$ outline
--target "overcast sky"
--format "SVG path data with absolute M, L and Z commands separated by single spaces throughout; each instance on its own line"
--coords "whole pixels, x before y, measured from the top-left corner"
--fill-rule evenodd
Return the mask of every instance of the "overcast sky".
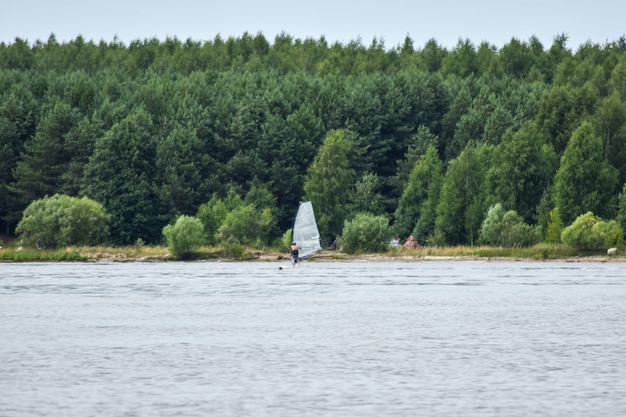
M 16 37 L 26 40 L 31 44 L 38 40 L 45 42 L 53 32 L 60 43 L 68 42 L 81 34 L 86 40 L 111 42 L 116 38 L 127 45 L 132 41 L 155 37 L 162 40 L 169 36 L 183 41 L 189 38 L 196 41 L 212 40 L 219 34 L 222 38 L 239 37 L 246 31 L 252 35 L 262 33 L 270 43 L 282 32 L 300 39 L 325 37 L 330 44 L 337 42 L 346 43 L 359 39 L 366 47 L 375 38 L 382 40 L 388 49 L 402 44 L 407 35 L 412 39 L 416 48 L 422 48 L 428 40 L 434 38 L 442 46 L 453 49 L 460 38 L 469 40 L 477 46 L 484 40 L 499 48 L 514 38 L 525 42 L 535 35 L 547 50 L 557 34 L 567 34 L 567 46 L 574 51 L 584 42 L 604 44 L 626 34 L 626 0 L 530 0 L 518 1 L 496 0 L 469 1 L 455 0 L 317 0 L 313 1 L 285 0 L 262 1 L 258 0 L 111 0 L 94 2 L 90 0 L 0 0 L 0 42 L 13 43 Z

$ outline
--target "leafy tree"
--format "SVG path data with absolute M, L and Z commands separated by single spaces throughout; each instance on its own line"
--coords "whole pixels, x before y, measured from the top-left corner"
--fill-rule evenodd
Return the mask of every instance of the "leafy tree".
M 554 201 L 564 222 L 569 223 L 579 214 L 589 211 L 596 212 L 607 217 L 613 217 L 615 213 L 616 201 L 616 189 L 618 185 L 618 171 L 604 160 L 601 139 L 595 135 L 591 124 L 585 121 L 574 133 L 561 159 L 561 164 L 554 178 Z
M 552 244 L 561 243 L 561 236 L 563 228 L 563 224 L 560 217 L 558 207 L 555 207 L 550 211 L 549 216 L 549 221 L 547 229 L 545 241 Z
M 228 243 L 239 243 L 245 245 L 263 246 L 269 244 L 271 235 L 276 226 L 274 216 L 269 208 L 259 209 L 253 205 L 242 205 L 227 213 L 222 224 L 218 230 L 218 234 L 219 238 Z
M 175 126 L 171 133 L 157 144 L 156 151 L 156 167 L 159 185 L 158 190 L 160 200 L 164 207 L 164 214 L 165 218 L 171 218 L 178 214 L 193 214 L 199 205 L 203 189 L 203 183 L 201 173 L 201 168 L 206 162 L 206 158 L 201 151 L 201 143 L 192 129 Z
M 0 94 L 0 218 L 6 222 L 6 233 L 8 234 L 17 223 L 21 216 L 25 205 L 19 202 L 17 194 L 10 192 L 10 186 L 15 180 L 14 175 L 16 165 L 20 158 L 24 145 L 28 138 L 34 134 L 37 103 L 31 91 L 28 90 L 27 81 L 15 79 L 5 72 L 0 71 L 0 90 L 5 92 Z
M 361 180 L 356 182 L 354 195 L 352 203 L 352 213 L 366 212 L 377 215 L 384 215 L 383 201 L 383 197 L 378 191 L 382 185 L 380 179 L 377 174 L 370 173 L 364 174 Z
M 88 196 L 101 202 L 111 215 L 111 238 L 114 244 L 131 244 L 140 238 L 149 243 L 160 241 L 163 222 L 158 219 L 158 200 L 155 189 L 155 159 L 156 143 L 151 118 L 143 109 L 137 108 L 121 121 L 115 125 L 97 142 L 94 153 L 86 167 L 83 192 Z
M 460 144 L 460 138 L 455 144 L 455 135 L 457 131 L 457 126 L 462 118 L 468 113 L 472 103 L 472 94 L 467 82 L 466 82 L 455 88 L 459 89 L 452 92 L 454 99 L 448 111 L 443 118 L 442 122 L 442 133 L 440 139 L 440 148 L 445 156 L 445 161 L 449 161 L 457 157 L 460 152 L 463 148 L 464 144 Z M 463 132 L 466 139 L 479 139 L 470 137 L 469 133 Z
M 394 188 L 398 196 L 401 195 L 411 173 L 419 159 L 425 154 L 430 146 L 434 146 L 438 150 L 438 140 L 437 136 L 431 133 L 430 129 L 424 126 L 420 126 L 417 131 L 416 135 L 412 139 L 410 144 L 402 160 L 397 161 L 397 168 L 396 175 L 388 181 Z
M 486 168 L 489 164 L 491 148 L 483 146 L 476 148 L 470 143 L 457 159 L 451 160 L 444 178 L 436 211 L 435 230 L 438 240 L 451 245 L 455 245 L 468 243 L 474 245 L 484 217 L 484 198 L 482 192 Z
M 204 230 L 201 220 L 191 216 L 183 215 L 178 218 L 174 224 L 169 224 L 164 227 L 162 232 L 167 241 L 168 248 L 173 255 L 180 258 L 187 258 L 199 249 L 204 243 Z
M 312 201 L 318 218 L 318 225 L 322 234 L 339 235 L 348 211 L 349 198 L 352 193 L 352 187 L 354 183 L 354 172 L 350 165 L 348 157 L 353 145 L 346 138 L 346 132 L 342 130 L 335 130 L 328 133 L 325 140 L 308 171 L 304 189 L 308 200 Z
M 620 169 L 620 182 L 626 182 L 626 104 L 620 99 L 618 94 L 615 91 L 612 95 L 604 99 L 599 106 L 594 116 L 593 123 L 597 133 L 602 138 L 604 153 L 604 158 L 615 167 Z
M 548 91 L 542 98 L 537 116 L 538 127 L 543 131 L 547 138 L 550 138 L 557 155 L 561 155 L 564 151 L 571 137 L 574 130 L 579 126 L 581 122 L 579 113 L 575 107 L 573 93 L 568 88 L 561 86 L 555 86 Z
M 474 46 L 469 39 L 462 40 L 460 38 L 455 47 L 442 61 L 441 72 L 445 74 L 453 74 L 462 77 L 467 77 L 477 72 L 477 54 Z
M 533 64 L 533 57 L 532 52 L 527 43 L 521 41 L 513 37 L 510 42 L 502 47 L 500 51 L 500 62 L 505 73 L 511 75 L 516 78 L 522 78 L 526 76 L 530 70 Z
M 541 236 L 539 228 L 525 224 L 523 218 L 513 210 L 504 210 L 501 204 L 498 203 L 490 207 L 481 228 L 479 242 L 486 244 L 504 247 L 529 246 L 539 242 Z
M 58 100 L 53 99 L 45 108 L 43 117 L 37 126 L 37 134 L 26 142 L 24 150 L 15 168 L 15 183 L 11 186 L 11 190 L 19 195 L 22 201 L 26 203 L 63 190 L 63 185 L 59 180 L 68 169 L 68 163 L 71 158 L 65 145 L 65 141 L 68 134 L 78 121 L 78 114 L 67 104 Z
M 536 209 L 555 172 L 556 158 L 552 148 L 544 142 L 540 133 L 533 124 L 527 124 L 519 131 L 514 133 L 509 129 L 503 137 L 502 142 L 494 149 L 493 161 L 486 175 L 486 189 L 489 195 L 488 201 L 492 203 L 499 202 L 506 208 L 513 209 L 521 215 L 527 223 L 534 219 Z
M 101 204 L 86 197 L 81 198 L 71 197 L 64 195 L 57 194 L 53 196 L 33 201 L 24 211 L 23 217 L 16 228 L 16 232 L 20 237 L 20 243 L 33 246 L 38 242 L 49 247 L 54 247 L 74 245 L 90 245 L 103 244 L 108 235 L 108 226 L 110 217 Z
M 399 236 L 407 236 L 413 233 L 415 238 L 423 245 L 429 235 L 434 232 L 436 209 L 443 180 L 442 163 L 434 146 L 430 146 L 423 157 L 416 163 L 405 188 L 396 211 L 394 228 Z
M 348 253 L 365 252 L 380 252 L 386 250 L 391 234 L 391 230 L 388 223 L 388 219 L 384 216 L 377 216 L 370 213 L 359 213 L 350 221 L 346 220 L 343 228 L 342 243 L 342 251 Z
M 620 225 L 614 220 L 608 221 L 601 221 L 597 223 L 593 226 L 592 233 L 597 234 L 599 238 L 603 245 L 603 248 L 618 247 L 623 247 L 624 239 L 624 232 Z
M 220 226 L 221 226 L 229 211 L 225 202 L 214 193 L 209 201 L 199 206 L 196 217 L 200 220 L 203 225 L 206 240 L 208 244 L 213 245 L 217 244 L 217 234 Z
M 617 220 L 623 230 L 626 230 L 626 184 L 625 182 L 622 191 L 619 195 L 618 210 L 617 216 Z
M 561 238 L 564 243 L 582 250 L 597 250 L 606 247 L 620 246 L 623 242 L 623 231 L 615 221 L 605 222 L 590 211 L 577 217 L 574 222 L 563 230 Z

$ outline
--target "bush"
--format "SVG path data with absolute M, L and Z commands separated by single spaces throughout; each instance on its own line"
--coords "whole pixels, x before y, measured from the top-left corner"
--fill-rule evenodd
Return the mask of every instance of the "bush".
M 603 244 L 603 248 L 618 247 L 622 247 L 624 238 L 623 234 L 623 230 L 617 221 L 613 220 L 607 222 L 601 221 L 595 224 L 592 229 L 593 233 L 598 235 Z
M 479 242 L 484 244 L 505 247 L 532 246 L 541 240 L 540 228 L 525 224 L 521 216 L 514 210 L 505 211 L 499 202 L 490 208 L 482 225 L 480 235 Z
M 549 220 L 547 228 L 545 242 L 553 244 L 560 243 L 563 226 L 561 218 L 560 219 L 559 209 L 556 207 L 550 211 L 549 216 Z
M 352 221 L 345 221 L 344 224 L 342 242 L 342 251 L 347 253 L 366 252 L 379 252 L 386 251 L 391 234 L 391 230 L 388 224 L 388 219 L 384 216 L 375 216 L 369 213 L 362 213 L 357 215 Z
M 583 250 L 595 250 L 610 247 L 623 245 L 623 231 L 616 221 L 605 222 L 590 211 L 585 214 L 580 216 L 569 226 L 564 229 L 561 236 L 563 243 L 577 248 Z
M 188 258 L 204 244 L 204 229 L 201 221 L 195 217 L 183 215 L 179 217 L 174 225 L 168 225 L 164 227 L 163 234 L 167 241 L 168 248 L 173 255 L 180 258 Z
M 108 238 L 110 216 L 101 204 L 86 197 L 80 198 L 57 194 L 53 196 L 34 201 L 24 210 L 23 216 L 16 229 L 16 233 L 20 236 L 20 243 L 23 245 L 55 248 L 60 246 L 81 245 L 95 245 L 103 243 Z
M 226 243 L 237 243 L 245 245 L 260 246 L 268 244 L 271 236 L 271 232 L 275 226 L 276 221 L 270 209 L 258 209 L 253 205 L 244 205 L 233 210 L 227 214 L 218 232 L 218 236 Z

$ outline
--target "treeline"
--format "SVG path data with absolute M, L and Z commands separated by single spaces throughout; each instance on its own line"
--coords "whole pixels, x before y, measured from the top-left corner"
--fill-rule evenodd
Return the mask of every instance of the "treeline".
M 398 237 L 414 234 L 422 244 L 472 244 L 478 241 L 482 223 L 494 204 L 516 212 L 527 225 L 538 226 L 546 237 L 552 212 L 565 226 L 585 212 L 626 223 L 626 37 L 602 45 L 586 43 L 573 52 L 562 34 L 547 48 L 534 37 L 525 42 L 515 38 L 499 49 L 485 42 L 477 46 L 465 39 L 449 50 L 432 39 L 419 49 L 408 37 L 402 46 L 390 49 L 375 39 L 368 47 L 359 41 L 329 45 L 324 38 L 299 40 L 282 33 L 271 44 L 263 35 L 202 41 L 140 39 L 127 45 L 118 41 L 94 43 L 80 37 L 60 45 L 52 34 L 46 43 L 21 40 L 0 45 L 0 216 L 5 233 L 11 234 L 29 203 L 51 195 L 86 196 L 102 204 L 111 217 L 110 243 L 160 242 L 163 227 L 182 215 L 194 215 L 235 198 L 245 199 L 260 193 L 274 220 L 270 237 L 277 238 L 290 226 L 300 199 L 312 198 L 326 235 L 340 235 L 344 222 L 363 212 L 386 216 Z

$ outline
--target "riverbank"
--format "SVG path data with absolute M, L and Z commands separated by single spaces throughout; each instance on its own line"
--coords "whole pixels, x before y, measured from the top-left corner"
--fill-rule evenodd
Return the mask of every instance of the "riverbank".
M 0 261 L 9 262 L 134 262 L 167 261 L 263 261 L 268 262 L 289 260 L 289 253 L 274 249 L 254 249 L 237 245 L 222 247 L 203 247 L 192 257 L 183 260 L 174 258 L 165 246 L 141 246 L 111 247 L 71 247 L 53 250 L 45 249 L 41 250 L 15 247 L 3 249 L 0 253 Z M 309 260 L 309 262 L 332 261 L 402 261 L 406 262 L 427 261 L 461 261 L 484 260 L 494 261 L 503 260 L 532 260 L 580 262 L 600 262 L 617 261 L 626 262 L 626 253 L 623 249 L 610 256 L 604 251 L 582 252 L 563 245 L 543 245 L 526 248 L 462 247 L 422 248 L 417 249 L 391 248 L 386 252 L 373 254 L 349 254 L 333 250 L 325 250 Z

